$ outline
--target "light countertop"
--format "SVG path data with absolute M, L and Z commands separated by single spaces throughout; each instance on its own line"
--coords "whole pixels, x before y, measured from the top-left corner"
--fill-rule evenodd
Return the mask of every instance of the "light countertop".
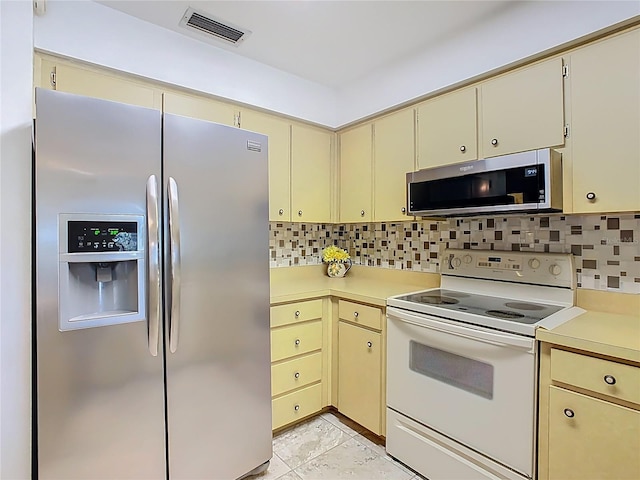
M 326 275 L 326 265 L 314 265 L 309 266 L 271 269 L 271 304 L 276 304 L 328 296 L 334 296 L 379 306 L 385 306 L 387 297 L 436 287 L 440 286 L 440 277 L 436 274 L 377 268 L 354 265 L 344 278 L 331 278 Z

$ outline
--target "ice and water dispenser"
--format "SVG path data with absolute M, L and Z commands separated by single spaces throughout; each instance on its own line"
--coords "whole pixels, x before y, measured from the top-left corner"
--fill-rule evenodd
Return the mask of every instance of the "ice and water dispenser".
M 144 215 L 60 214 L 59 223 L 59 331 L 65 331 L 145 320 L 145 288 L 146 274 L 144 248 Z

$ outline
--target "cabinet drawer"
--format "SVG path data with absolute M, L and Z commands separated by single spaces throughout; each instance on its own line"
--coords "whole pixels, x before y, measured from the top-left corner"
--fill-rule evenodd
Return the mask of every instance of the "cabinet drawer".
M 283 305 L 272 306 L 270 310 L 270 315 L 271 327 L 281 326 L 298 322 L 322 318 L 322 299 L 313 300 Z
M 551 349 L 551 380 L 564 383 L 638 404 L 640 404 L 640 368 L 602 359 L 556 349 Z
M 276 365 L 272 365 L 271 369 L 272 375 L 271 379 L 272 391 L 272 395 L 276 396 L 286 392 L 315 382 L 321 380 L 322 372 L 322 362 L 321 351 L 313 354 L 287 361 Z
M 382 312 L 380 308 L 365 305 L 343 300 L 339 300 L 339 318 L 347 321 L 379 330 L 382 330 Z
M 322 321 L 311 322 L 277 329 L 271 331 L 271 360 L 275 361 L 321 349 L 322 345 Z
M 272 401 L 272 424 L 274 430 L 302 418 L 321 410 L 322 406 L 322 401 L 321 397 L 322 389 L 322 384 L 317 384 L 283 396 Z

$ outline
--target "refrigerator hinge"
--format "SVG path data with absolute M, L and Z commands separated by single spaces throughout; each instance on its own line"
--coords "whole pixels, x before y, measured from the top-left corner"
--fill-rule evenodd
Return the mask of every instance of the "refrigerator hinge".
M 569 76 L 569 66 L 566 64 L 565 63 L 562 67 L 562 76 L 566 78 L 567 77 Z
M 51 86 L 55 89 L 56 85 L 56 71 L 54 70 L 53 69 L 50 73 L 50 82 Z
M 569 137 L 569 124 L 566 124 L 564 128 L 564 137 L 567 138 Z

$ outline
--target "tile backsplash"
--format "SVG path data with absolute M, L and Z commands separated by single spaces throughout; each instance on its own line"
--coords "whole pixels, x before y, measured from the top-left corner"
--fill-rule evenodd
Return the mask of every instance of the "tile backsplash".
M 441 256 L 445 248 L 479 249 L 503 251 L 526 251 L 574 253 L 576 261 L 578 287 L 582 288 L 640 294 L 640 214 L 609 214 L 605 215 L 549 215 L 466 217 L 439 221 L 422 219 L 414 221 L 381 223 L 338 224 L 270 223 L 270 267 L 278 267 L 320 264 L 322 249 L 333 243 L 347 250 L 355 264 L 387 268 L 438 273 Z

